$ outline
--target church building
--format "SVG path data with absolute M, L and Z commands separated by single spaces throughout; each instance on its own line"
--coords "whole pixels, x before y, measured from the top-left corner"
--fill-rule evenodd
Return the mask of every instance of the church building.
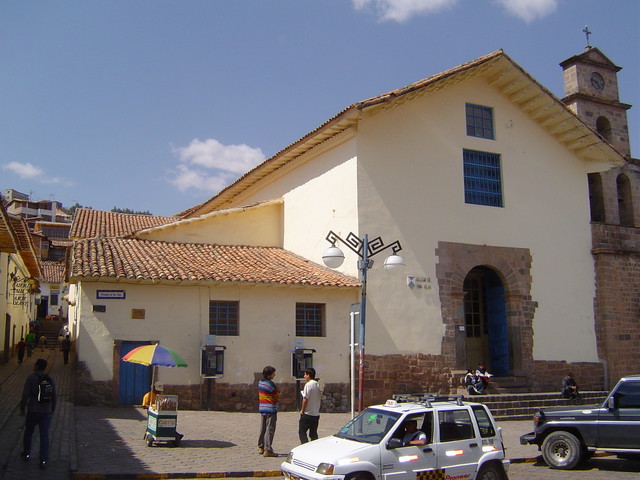
M 324 384 L 324 411 L 345 410 L 359 367 L 353 345 L 364 340 L 366 347 L 361 380 L 364 404 L 383 401 L 394 393 L 423 392 L 455 393 L 465 369 L 485 362 L 497 388 L 556 391 L 563 376 L 571 369 L 585 389 L 602 390 L 621 375 L 640 372 L 640 357 L 633 349 L 640 339 L 640 266 L 639 161 L 631 158 L 625 104 L 619 101 L 616 75 L 620 69 L 595 47 L 563 62 L 566 96 L 559 100 L 501 50 L 411 84 L 350 105 L 206 201 L 161 222 L 110 233 L 106 225 L 89 233 L 77 228 L 66 274 L 72 287 L 70 316 L 78 339 L 78 354 L 93 385 L 114 403 L 135 403 L 142 386 L 127 378 L 133 368 L 120 360 L 127 349 L 150 342 L 177 348 L 190 366 L 180 369 L 157 369 L 161 380 L 185 400 L 184 408 L 255 409 L 255 382 L 266 364 L 277 368 L 284 408 L 294 408 L 300 378 L 296 376 L 296 361 L 312 362 Z M 204 352 L 217 350 L 225 368 L 219 375 L 202 375 Z M 323 256 L 329 247 L 339 247 L 346 259 L 333 270 L 325 266 Z M 405 266 L 401 274 L 385 271 L 385 258 L 391 255 Z M 100 213 L 85 211 L 88 219 Z

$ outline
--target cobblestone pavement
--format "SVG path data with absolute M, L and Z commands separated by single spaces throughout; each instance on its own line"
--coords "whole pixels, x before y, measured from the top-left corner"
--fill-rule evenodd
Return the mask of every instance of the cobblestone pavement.
M 509 480 L 543 480 L 547 479 L 554 480 L 637 480 L 640 476 L 640 461 L 626 460 L 622 460 L 612 456 L 598 458 L 593 458 L 584 465 L 570 471 L 564 471 L 549 468 L 544 462 L 515 464 L 511 466 L 509 474 Z
M 8 364 L 0 365 L 0 474 L 1 480 L 69 479 L 69 472 L 77 468 L 74 411 L 73 405 L 75 370 L 73 363 L 63 365 L 62 353 L 52 349 L 41 350 L 37 347 L 30 358 L 25 356 L 24 362 L 19 366 L 15 355 Z M 48 362 L 47 372 L 55 379 L 58 395 L 58 399 L 56 411 L 52 419 L 50 430 L 50 452 L 47 470 L 39 470 L 37 460 L 25 464 L 19 457 L 22 447 L 22 435 L 24 427 L 24 417 L 19 415 L 19 404 L 25 378 L 33 372 L 34 363 L 37 358 L 45 358 Z M 36 428 L 33 439 L 32 457 L 36 459 L 39 445 L 39 434 Z
M 75 364 L 63 365 L 61 352 L 54 350 L 38 351 L 19 366 L 15 357 L 7 364 L 0 366 L 0 480 L 22 480 L 41 479 L 54 480 L 112 478 L 191 478 L 280 476 L 279 466 L 290 449 L 299 443 L 297 434 L 298 414 L 294 412 L 279 412 L 273 449 L 282 456 L 275 458 L 265 458 L 257 454 L 257 441 L 259 418 L 258 413 L 237 413 L 182 410 L 178 412 L 178 431 L 185 435 L 179 447 L 159 446 L 147 447 L 143 437 L 146 427 L 146 411 L 136 407 L 90 407 L 74 406 L 71 402 L 75 386 Z M 51 454 L 48 468 L 44 472 L 38 469 L 37 462 L 23 463 L 19 457 L 24 419 L 18 415 L 18 406 L 24 379 L 31 373 L 35 360 L 40 357 L 47 358 L 49 365 L 47 370 L 55 379 L 59 395 L 58 407 L 54 415 L 51 427 Z M 507 450 L 507 457 L 516 462 L 532 461 L 539 453 L 535 447 L 519 445 L 519 436 L 531 430 L 531 421 L 500 422 Z M 319 430 L 320 436 L 333 434 L 349 420 L 349 414 L 321 414 Z M 35 433 L 33 455 L 37 455 L 38 437 Z

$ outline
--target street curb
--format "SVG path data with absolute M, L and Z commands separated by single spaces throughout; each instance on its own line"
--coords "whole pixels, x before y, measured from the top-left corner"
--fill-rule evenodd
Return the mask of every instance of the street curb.
M 225 472 L 195 472 L 173 473 L 157 473 L 135 474 L 114 473 L 112 474 L 87 474 L 71 472 L 71 480 L 120 480 L 143 479 L 159 480 L 164 479 L 203 478 L 257 478 L 278 477 L 282 476 L 282 472 L 278 470 L 276 471 L 247 471 Z M 541 455 L 534 457 L 529 457 L 508 459 L 511 464 L 518 464 L 544 462 Z M 605 457 L 611 455 L 604 452 L 597 452 L 593 457 Z
M 280 470 L 276 471 L 249 471 L 227 472 L 213 472 L 209 473 L 197 472 L 171 473 L 126 474 L 122 473 L 104 474 L 94 474 L 72 473 L 70 477 L 74 480 L 96 480 L 100 479 L 119 480 L 144 479 L 173 479 L 196 478 L 247 478 L 251 477 L 255 478 L 276 477 L 282 476 L 282 472 Z

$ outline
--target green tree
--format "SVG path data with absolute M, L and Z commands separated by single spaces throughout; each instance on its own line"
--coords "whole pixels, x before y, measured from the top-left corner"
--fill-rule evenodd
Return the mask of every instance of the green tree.
M 110 212 L 127 214 L 146 215 L 152 215 L 152 213 L 148 211 L 137 211 L 127 208 L 123 208 L 113 207 Z

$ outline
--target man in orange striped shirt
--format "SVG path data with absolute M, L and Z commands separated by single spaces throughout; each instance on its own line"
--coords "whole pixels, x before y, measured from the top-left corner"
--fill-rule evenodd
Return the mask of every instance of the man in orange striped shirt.
M 270 365 L 263 368 L 263 378 L 258 382 L 259 404 L 259 412 L 261 415 L 261 427 L 258 441 L 259 453 L 266 457 L 275 457 L 278 455 L 273 452 L 272 443 L 276 428 L 277 416 L 277 404 L 279 397 L 279 391 L 273 380 L 276 374 L 276 369 Z

